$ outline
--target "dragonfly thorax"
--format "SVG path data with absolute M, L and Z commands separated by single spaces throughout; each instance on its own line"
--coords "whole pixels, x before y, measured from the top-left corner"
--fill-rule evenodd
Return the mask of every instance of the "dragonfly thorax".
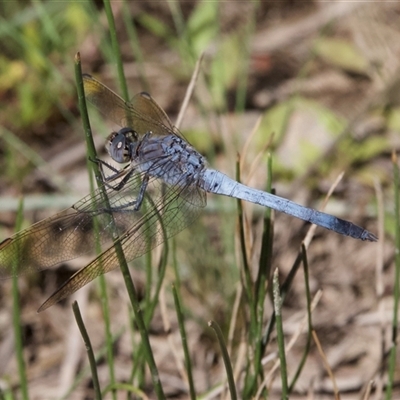
M 135 151 L 132 160 L 133 166 L 142 172 L 154 177 L 160 178 L 165 182 L 172 185 L 187 185 L 190 181 L 192 184 L 199 181 L 206 168 L 206 162 L 205 158 L 183 139 L 174 134 L 163 136 L 153 136 L 149 131 L 135 146 Z

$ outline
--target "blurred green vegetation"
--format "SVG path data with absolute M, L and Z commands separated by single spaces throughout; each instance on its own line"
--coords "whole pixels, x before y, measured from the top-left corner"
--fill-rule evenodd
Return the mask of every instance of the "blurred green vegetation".
M 33 168 L 39 165 L 37 160 L 41 158 L 37 152 L 62 138 L 59 128 L 60 124 L 69 124 L 72 132 L 76 118 L 75 89 L 72 77 L 73 56 L 89 32 L 93 30 L 94 18 L 94 5 L 90 2 L 47 2 L 35 1 L 27 3 L 26 2 L 0 2 L 0 44 L 2 51 L 0 58 L 0 125 L 4 127 L 0 132 L 0 150 L 3 155 L 0 162 L 3 177 L 9 182 L 15 181 L 21 183 Z M 26 145 L 18 143 L 19 137 Z
M 39 126 L 43 124 L 50 118 L 57 107 L 65 115 L 67 111 L 68 98 L 75 92 L 71 84 L 72 60 L 73 54 L 87 35 L 95 21 L 90 15 L 91 2 L 45 2 L 34 1 L 28 7 L 18 2 L 2 2 L 3 11 L 1 19 L 0 41 L 2 48 L 2 52 L 0 60 L 0 89 L 3 94 L 7 93 L 11 99 L 2 113 L 2 121 L 7 115 L 7 122 L 17 129 L 25 129 Z M 66 68 L 67 76 L 62 72 Z

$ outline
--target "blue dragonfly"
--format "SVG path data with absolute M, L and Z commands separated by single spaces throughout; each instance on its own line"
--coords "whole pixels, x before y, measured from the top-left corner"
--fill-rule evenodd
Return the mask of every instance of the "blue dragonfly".
M 119 170 L 99 159 L 102 169 L 109 169 L 112 174 L 104 178 L 104 187 L 85 197 L 70 208 L 35 224 L 0 243 L 0 277 L 8 277 L 32 270 L 42 270 L 94 250 L 98 239 L 105 250 L 89 264 L 78 271 L 55 292 L 39 309 L 40 312 L 73 293 L 97 277 L 118 267 L 119 263 L 115 243 L 119 241 L 128 262 L 135 259 L 187 227 L 197 216 L 206 203 L 206 192 L 232 197 L 274 209 L 341 234 L 365 241 L 377 242 L 377 237 L 370 232 L 346 220 L 300 205 L 285 198 L 251 188 L 232 179 L 219 171 L 209 168 L 204 157 L 185 140 L 166 115 L 148 93 L 142 92 L 133 97 L 132 102 L 127 102 L 92 76 L 85 74 L 83 78 L 86 99 L 108 118 L 121 127 L 119 131 L 111 133 L 106 144 L 109 153 L 113 160 L 127 165 Z M 97 240 L 93 227 L 97 225 Z

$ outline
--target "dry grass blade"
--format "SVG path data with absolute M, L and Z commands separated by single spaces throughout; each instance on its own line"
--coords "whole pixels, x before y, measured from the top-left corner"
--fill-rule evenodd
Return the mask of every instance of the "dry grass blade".
M 336 400 L 340 400 L 340 395 L 333 372 L 329 365 L 328 361 L 322 348 L 321 344 L 315 331 L 314 329 L 312 332 L 313 337 L 318 349 L 320 355 L 325 366 L 327 372 L 331 380 L 333 387 L 334 395 Z
M 192 96 L 196 83 L 198 77 L 200 72 L 200 68 L 204 53 L 202 53 L 198 59 L 195 66 L 191 79 L 186 91 L 184 99 L 182 104 L 176 121 L 175 126 L 179 129 L 180 126 L 184 117 L 184 115 L 188 106 L 190 99 Z
M 374 381 L 369 381 L 364 395 L 363 394 L 362 400 L 369 400 L 371 395 L 371 393 L 375 385 Z M 376 396 L 377 394 L 376 398 L 382 398 L 379 395 L 379 393 L 375 392 Z

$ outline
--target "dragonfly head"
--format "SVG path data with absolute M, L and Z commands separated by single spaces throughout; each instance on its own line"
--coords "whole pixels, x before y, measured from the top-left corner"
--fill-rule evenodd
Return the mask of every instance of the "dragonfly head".
M 137 133 L 130 128 L 123 128 L 117 132 L 112 132 L 108 138 L 106 148 L 108 152 L 115 162 L 122 163 L 128 162 L 131 160 L 133 148 L 132 144 L 137 141 Z

